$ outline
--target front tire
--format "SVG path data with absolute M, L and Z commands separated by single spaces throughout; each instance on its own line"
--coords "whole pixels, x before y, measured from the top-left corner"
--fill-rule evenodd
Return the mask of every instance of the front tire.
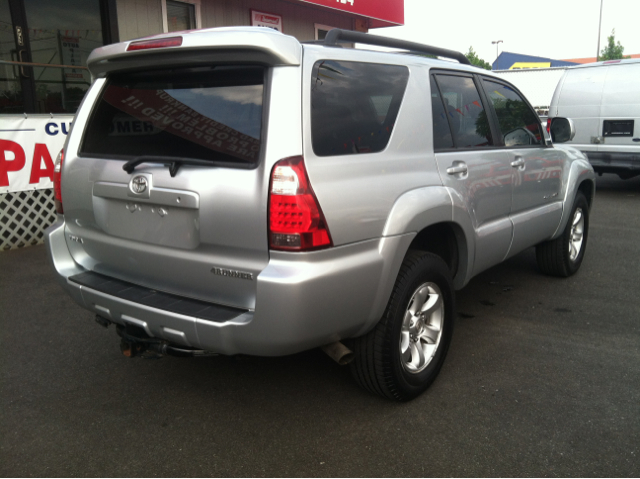
M 388 398 L 403 401 L 413 399 L 429 387 L 441 369 L 451 340 L 455 312 L 454 307 L 454 295 L 449 268 L 441 258 L 431 253 L 411 251 L 404 260 L 383 317 L 371 332 L 354 340 L 353 347 L 355 355 L 351 370 L 357 382 L 365 389 Z
M 538 266 L 543 273 L 554 276 L 567 277 L 576 273 L 580 267 L 583 260 L 586 248 L 589 228 L 589 205 L 583 193 L 579 191 L 576 196 L 569 220 L 561 236 L 553 240 L 542 243 L 536 246 L 536 255 Z

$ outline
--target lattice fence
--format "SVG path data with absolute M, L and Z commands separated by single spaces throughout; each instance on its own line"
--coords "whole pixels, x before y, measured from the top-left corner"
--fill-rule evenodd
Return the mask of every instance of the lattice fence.
M 35 245 L 43 242 L 44 230 L 54 222 L 56 218 L 53 188 L 0 194 L 0 251 Z

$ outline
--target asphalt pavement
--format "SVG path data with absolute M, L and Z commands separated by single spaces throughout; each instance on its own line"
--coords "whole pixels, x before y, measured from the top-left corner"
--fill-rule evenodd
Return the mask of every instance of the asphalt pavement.
M 474 278 L 458 295 L 459 315 L 449 355 L 438 379 L 426 393 L 410 403 L 394 403 L 364 392 L 352 381 L 348 368 L 338 366 L 318 350 L 281 358 L 240 357 L 128 359 L 121 355 L 115 329 L 106 330 L 95 323 L 92 314 L 73 303 L 56 282 L 43 245 L 0 253 L 0 476 L 435 476 L 640 476 L 640 178 L 624 181 L 607 174 L 599 179 L 585 260 L 578 274 L 568 279 L 546 278 L 537 270 L 533 248 Z

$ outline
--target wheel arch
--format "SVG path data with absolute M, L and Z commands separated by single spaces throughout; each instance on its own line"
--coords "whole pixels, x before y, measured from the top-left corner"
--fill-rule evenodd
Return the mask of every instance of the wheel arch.
M 557 229 L 550 239 L 554 239 L 561 235 L 565 228 L 568 221 L 575 198 L 578 192 L 582 192 L 586 198 L 591 210 L 595 195 L 595 174 L 591 166 L 586 159 L 575 161 L 571 164 L 571 168 L 568 175 L 567 185 L 563 202 L 563 212 L 562 217 Z
M 462 200 L 448 188 L 440 186 L 419 188 L 406 192 L 397 199 L 388 216 L 380 243 L 380 253 L 386 257 L 384 272 L 379 283 L 376 303 L 372 305 L 370 318 L 358 334 L 363 334 L 370 330 L 381 316 L 389 299 L 403 261 L 409 252 L 413 250 L 427 251 L 442 256 L 452 272 L 454 289 L 461 289 L 469 281 L 474 258 L 473 229 L 471 218 Z M 388 237 L 403 237 L 398 246 L 392 251 L 387 249 Z
M 409 250 L 418 250 L 432 253 L 443 259 L 449 268 L 454 285 L 454 288 L 459 289 L 465 282 L 468 271 L 470 249 L 463 228 L 459 225 L 452 221 L 435 223 L 420 230 L 409 246 Z
M 585 179 L 578 186 L 577 190 L 583 193 L 587 200 L 590 211 L 592 207 L 595 194 L 595 181 L 590 179 Z

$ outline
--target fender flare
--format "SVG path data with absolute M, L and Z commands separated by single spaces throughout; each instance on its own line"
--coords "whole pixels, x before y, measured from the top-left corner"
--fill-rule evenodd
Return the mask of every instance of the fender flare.
M 398 197 L 389 214 L 379 244 L 379 252 L 385 259 L 384 270 L 377 289 L 376 300 L 370 309 L 369 318 L 363 326 L 354 336 L 360 336 L 371 330 L 383 315 L 401 266 L 413 240 L 419 232 L 430 226 L 443 223 L 448 223 L 454 226 L 455 237 L 459 247 L 459 267 L 453 283 L 455 289 L 460 289 L 469 281 L 474 259 L 474 231 L 470 215 L 464 208 L 464 202 L 454 190 L 441 186 L 433 186 L 411 190 Z
M 563 212 L 558 227 L 550 239 L 552 240 L 558 238 L 563 232 L 569 220 L 574 200 L 581 185 L 586 181 L 590 181 L 592 190 L 590 206 L 595 194 L 595 174 L 587 158 L 581 153 L 583 157 L 575 160 L 571 163 L 566 179 L 566 186 L 562 202 L 563 206 Z
M 383 232 L 383 237 L 412 233 L 416 234 L 428 227 L 440 223 L 449 223 L 453 225 L 460 256 L 458 271 L 453 280 L 455 289 L 460 289 L 469 281 L 475 258 L 475 230 L 470 212 L 466 208 L 463 199 L 456 190 L 443 186 L 431 186 L 419 188 L 406 192 L 397 199 L 388 216 Z

